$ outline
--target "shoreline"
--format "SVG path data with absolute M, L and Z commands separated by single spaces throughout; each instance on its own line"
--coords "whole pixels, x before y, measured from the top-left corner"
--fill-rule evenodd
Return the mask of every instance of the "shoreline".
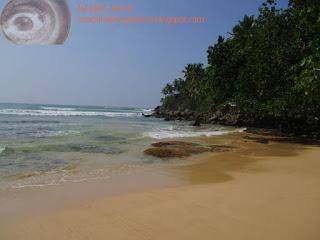
M 29 200 L 38 211 L 30 209 L 33 214 L 17 214 L 11 221 L 4 221 L 0 230 L 7 239 L 101 239 L 109 238 L 114 239 L 191 239 L 196 236 L 202 239 L 210 239 L 214 236 L 220 239 L 249 239 L 276 239 L 277 235 L 284 239 L 317 239 L 320 235 L 317 226 L 320 222 L 318 202 L 320 198 L 318 187 L 320 183 L 320 148 L 315 146 L 273 141 L 266 143 L 257 142 L 256 135 L 248 133 L 239 133 L 217 137 L 192 139 L 202 141 L 208 144 L 228 144 L 236 146 L 235 150 L 219 153 L 208 153 L 193 156 L 192 164 L 167 168 L 160 171 L 138 171 L 126 177 L 120 177 L 108 182 L 86 184 L 80 183 L 77 188 L 70 186 L 63 191 L 53 191 L 48 197 L 45 190 Z M 41 207 L 40 202 L 58 195 L 64 206 Z M 81 195 L 72 195 L 76 192 L 91 196 L 81 199 Z M 24 209 L 28 204 L 28 200 L 25 200 Z M 111 194 L 111 189 L 119 191 Z M 227 231 L 231 227 L 233 231 Z
M 298 118 L 287 118 L 287 119 L 272 117 L 273 116 L 258 117 L 247 113 L 237 106 L 236 104 L 226 103 L 220 105 L 216 110 L 203 112 L 186 110 L 182 111 L 172 110 L 168 110 L 161 106 L 156 107 L 150 116 L 157 118 L 163 119 L 166 121 L 189 121 L 191 125 L 198 127 L 202 124 L 217 124 L 223 126 L 239 127 L 256 130 L 257 129 L 266 129 L 276 135 L 284 137 L 295 137 L 308 139 L 312 139 L 316 141 L 320 140 L 319 118 L 315 117 L 306 119 L 302 117 Z

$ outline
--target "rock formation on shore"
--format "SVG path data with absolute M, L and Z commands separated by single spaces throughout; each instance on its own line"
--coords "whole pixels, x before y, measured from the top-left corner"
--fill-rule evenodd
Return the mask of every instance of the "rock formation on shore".
M 217 145 L 201 145 L 196 143 L 180 141 L 162 141 L 164 142 L 159 142 L 152 144 L 153 147 L 146 150 L 143 152 L 147 155 L 165 159 L 166 158 L 181 158 L 190 156 L 194 154 L 198 154 L 208 152 L 221 152 L 228 151 L 233 148 L 231 146 Z

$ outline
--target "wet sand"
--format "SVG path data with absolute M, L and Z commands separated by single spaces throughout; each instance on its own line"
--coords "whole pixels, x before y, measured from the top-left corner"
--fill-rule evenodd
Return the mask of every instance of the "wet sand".
M 26 213 L 22 215 L 17 214 L 12 221 L 2 221 L 0 228 L 0 239 L 46 240 L 55 239 L 77 240 L 88 239 L 170 239 L 246 239 L 316 240 L 320 238 L 320 148 L 316 146 L 297 144 L 274 141 L 258 142 L 249 137 L 256 136 L 247 133 L 211 138 L 193 139 L 210 144 L 226 144 L 236 147 L 229 152 L 211 153 L 195 156 L 192 164 L 167 168 L 144 175 L 139 170 L 126 178 L 108 183 L 115 189 L 123 184 L 123 189 L 116 194 L 107 194 L 108 190 L 104 190 L 102 194 L 95 194 L 104 188 L 109 190 L 108 185 L 94 183 L 78 185 L 84 193 L 97 196 L 94 198 L 83 198 L 82 202 L 76 202 L 70 200 L 69 204 L 46 211 L 38 211 L 34 214 Z M 56 190 L 60 200 L 65 199 L 64 192 Z M 43 192 L 41 202 L 46 198 Z M 133 179 L 140 179 L 135 184 Z M 32 200 L 37 202 L 37 197 Z M 140 174 L 140 178 L 135 178 Z

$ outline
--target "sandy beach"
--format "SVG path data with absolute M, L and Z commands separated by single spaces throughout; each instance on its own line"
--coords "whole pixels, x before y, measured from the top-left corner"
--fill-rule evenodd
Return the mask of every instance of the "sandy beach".
M 1 49 L 0 94 L 0 240 L 320 240 L 320 0 L 277 0 L 217 1 L 203 0 L 149 1 L 9 0 L 2 0 L 0 4 Z
M 28 212 L 20 215 L 18 211 L 10 222 L 1 220 L 0 238 L 8 240 L 45 240 L 58 239 L 62 240 L 107 239 L 117 240 L 132 239 L 228 239 L 248 240 L 252 239 L 315 240 L 320 238 L 320 147 L 280 141 L 273 141 L 272 137 L 266 137 L 267 141 L 256 141 L 258 136 L 247 133 L 239 133 L 226 136 L 199 139 L 208 144 L 227 144 L 236 147 L 229 152 L 209 153 L 194 156 L 191 164 L 164 169 L 161 174 L 149 172 L 144 175 L 139 170 L 126 178 L 116 180 L 106 185 L 102 183 L 83 184 L 78 187 L 69 187 L 69 193 L 84 192 L 96 196 L 95 198 L 85 198 L 81 201 L 70 200 L 64 207 L 58 207 L 45 211 Z M 64 191 L 57 191 L 47 197 L 53 199 L 68 199 Z M 115 188 L 130 182 L 129 186 L 114 194 L 108 194 L 109 187 Z M 27 205 L 37 206 L 37 200 L 35 196 L 32 200 L 26 201 Z M 47 199 L 44 191 L 41 200 Z M 6 209 L 15 209 L 13 204 Z M 135 184 L 133 179 L 140 179 Z M 93 194 L 100 191 L 104 194 Z

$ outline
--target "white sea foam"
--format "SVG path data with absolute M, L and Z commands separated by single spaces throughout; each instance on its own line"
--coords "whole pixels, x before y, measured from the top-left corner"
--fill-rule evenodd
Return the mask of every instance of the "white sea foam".
M 0 156 L 6 149 L 6 147 L 0 147 Z
M 77 131 L 71 131 L 73 130 L 64 131 L 56 131 L 46 130 L 48 131 L 37 132 L 33 134 L 30 134 L 34 137 L 40 138 L 45 137 L 50 137 L 63 136 L 79 134 L 81 132 Z
M 144 136 L 156 139 L 162 139 L 183 138 L 196 137 L 205 136 L 209 137 L 212 136 L 217 136 L 229 134 L 231 133 L 242 132 L 246 130 L 245 128 L 236 129 L 232 130 L 197 130 L 193 131 L 187 130 L 176 130 L 165 128 L 167 129 L 162 129 L 157 131 L 153 131 L 144 133 Z
M 109 168 L 105 169 L 98 169 L 87 171 L 80 171 L 76 173 L 71 171 L 52 171 L 26 178 L 18 180 L 9 185 L 12 189 L 34 188 L 41 188 L 45 187 L 56 186 L 67 183 L 78 183 L 99 180 L 105 180 L 110 178 L 111 174 L 116 175 Z
M 77 109 L 73 108 L 69 108 L 57 107 L 41 107 L 41 109 L 45 110 L 60 111 L 74 111 Z
M 107 112 L 85 111 L 81 111 L 61 110 L 52 110 L 54 109 L 48 110 L 42 109 L 42 110 L 20 109 L 0 109 L 0 114 L 9 115 L 14 115 L 35 116 L 95 116 L 116 117 L 134 117 L 141 116 L 142 114 L 138 112 Z
M 151 114 L 155 111 L 152 109 L 142 109 L 143 113 L 147 114 Z

